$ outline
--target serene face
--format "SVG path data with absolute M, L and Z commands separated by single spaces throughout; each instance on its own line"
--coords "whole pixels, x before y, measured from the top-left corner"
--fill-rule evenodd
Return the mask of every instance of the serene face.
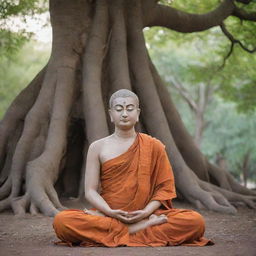
M 128 129 L 132 127 L 138 122 L 140 111 L 138 107 L 138 103 L 136 99 L 132 97 L 119 97 L 115 99 L 114 98 L 111 109 L 109 110 L 111 121 L 112 122 L 118 127 L 122 129 Z

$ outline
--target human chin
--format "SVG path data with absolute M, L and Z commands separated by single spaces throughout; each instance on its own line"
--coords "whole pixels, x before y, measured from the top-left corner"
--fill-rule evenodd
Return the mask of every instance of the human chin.
M 134 124 L 129 121 L 125 121 L 124 123 L 124 121 L 120 121 L 117 125 L 119 127 L 124 129 L 128 129 L 134 126 Z
M 131 126 L 132 125 L 130 121 L 128 120 L 120 120 L 119 123 L 120 126 Z

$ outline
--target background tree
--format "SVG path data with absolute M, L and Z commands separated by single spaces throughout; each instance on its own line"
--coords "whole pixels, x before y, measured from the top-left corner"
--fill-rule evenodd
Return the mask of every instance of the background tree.
M 160 4 L 156 1 L 120 0 L 107 1 L 103 0 L 90 1 L 82 0 L 71 1 L 67 0 L 51 0 L 50 5 L 51 22 L 53 30 L 52 52 L 48 63 L 29 85 L 18 95 L 9 108 L 0 124 L 0 148 L 1 170 L 9 170 L 6 172 L 1 171 L 1 175 L 5 175 L 0 190 L 1 199 L 0 210 L 11 207 L 16 214 L 23 214 L 28 210 L 33 214 L 39 212 L 52 216 L 63 208 L 59 200 L 59 196 L 71 194 L 83 198 L 83 170 L 88 144 L 97 139 L 106 136 L 113 129 L 107 117 L 107 99 L 112 92 L 121 88 L 131 89 L 137 93 L 141 101 L 142 115 L 139 129 L 155 136 L 165 143 L 174 170 L 177 192 L 198 207 L 203 206 L 209 209 L 230 213 L 237 212 L 230 202 L 241 201 L 254 208 L 255 193 L 238 184 L 229 173 L 214 166 L 203 156 L 186 130 L 165 86 L 151 61 L 145 46 L 143 27 L 161 26 L 184 33 L 189 33 L 206 30 L 215 26 L 220 26 L 225 29 L 223 21 L 231 15 L 244 20 L 256 21 L 255 13 L 250 11 L 255 5 L 245 0 L 234 1 L 226 0 L 218 4 L 212 0 L 207 8 L 201 7 L 206 14 L 191 14 L 175 6 L 172 7 Z M 255 42 L 255 35 L 251 34 L 250 42 Z M 240 9 L 249 4 L 250 8 Z M 245 50 L 250 47 L 243 45 Z M 16 4 L 11 4 L 7 9 Z
M 178 93 L 189 107 L 193 115 L 194 128 L 193 135 L 196 144 L 200 149 L 204 129 L 206 128 L 208 124 L 205 119 L 206 112 L 213 99 L 214 94 L 220 86 L 222 82 L 216 74 L 218 67 L 211 63 L 209 63 L 211 59 L 211 55 L 203 58 L 201 57 L 201 50 L 197 51 L 198 41 L 194 47 L 190 40 L 190 46 L 180 47 L 186 42 L 179 42 L 182 40 L 175 41 L 171 39 L 171 42 L 164 45 L 158 45 L 157 48 L 153 45 L 155 41 L 146 31 L 146 38 L 150 38 L 148 40 L 149 52 L 153 59 L 167 85 L 169 85 L 172 94 L 175 94 L 172 88 L 176 89 Z M 169 39 L 165 37 L 170 33 L 166 31 L 161 31 L 154 30 L 153 33 L 160 33 L 160 38 L 163 33 L 167 35 L 162 39 L 167 43 Z
M 248 179 L 250 176 L 250 180 L 255 182 L 255 168 L 256 160 L 255 143 L 253 139 L 256 136 L 255 131 L 256 123 L 255 112 L 248 116 L 243 113 L 237 113 L 234 111 L 235 107 L 233 103 L 223 103 L 223 101 L 217 97 L 215 107 L 209 110 L 209 115 L 215 117 L 205 131 L 202 146 L 202 150 L 211 162 L 217 162 L 217 156 L 220 156 L 226 163 L 227 169 L 239 180 L 244 183 L 242 176 L 248 174 Z
M 256 101 L 255 94 L 256 90 L 254 81 L 256 76 L 256 72 L 254 66 L 256 62 L 255 56 L 249 53 L 245 53 L 239 46 L 234 48 L 231 56 L 225 60 L 225 64 L 223 67 L 223 60 L 225 55 L 223 51 L 230 47 L 230 42 L 226 39 L 221 30 L 215 28 L 210 31 L 201 32 L 200 37 L 188 35 L 180 38 L 175 36 L 175 32 L 160 28 L 154 28 L 152 29 L 146 29 L 144 33 L 146 37 L 149 53 L 169 88 L 176 106 L 188 131 L 192 134 L 197 145 L 199 146 L 198 139 L 199 139 L 202 151 L 210 161 L 231 172 L 239 180 L 245 184 L 247 179 L 255 182 L 254 168 L 256 161 L 252 137 L 256 136 L 254 133 L 256 127 L 254 110 L 256 105 Z M 231 105 L 230 101 L 236 103 Z M 189 109 L 185 108 L 188 104 Z
M 45 45 L 40 44 L 32 40 L 31 41 L 22 46 L 17 52 L 9 54 L 2 55 L 0 59 L 0 67 L 1 65 L 0 73 L 0 77 L 1 81 L 0 86 L 0 120 L 4 115 L 5 111 L 8 107 L 10 103 L 17 94 L 31 81 L 31 77 L 34 77 L 45 63 L 47 63 L 49 56 L 48 49 L 45 49 Z
M 45 0 L 24 0 L 20 1 L 12 0 L 2 0 L 0 4 L 0 59 L 12 57 L 23 45 L 31 39 L 32 33 L 27 31 L 23 28 L 17 29 L 18 24 L 16 23 L 17 19 L 21 20 L 25 23 L 28 17 L 32 17 L 36 22 L 37 15 L 42 13 L 46 11 L 47 7 Z

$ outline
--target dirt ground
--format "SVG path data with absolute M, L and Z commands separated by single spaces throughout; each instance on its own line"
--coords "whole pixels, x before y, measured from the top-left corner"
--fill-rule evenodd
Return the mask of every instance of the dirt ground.
M 27 215 L 22 218 L 17 218 L 10 212 L 5 212 L 0 215 L 0 256 L 7 256 L 17 255 L 36 256 L 46 255 L 63 256 L 117 256 L 121 255 L 128 256 L 165 256 L 169 255 L 178 256 L 182 256 L 186 255 L 191 256 L 196 255 L 213 256 L 256 256 L 256 214 L 255 210 L 239 207 L 237 215 L 229 215 L 201 210 L 200 213 L 205 217 L 206 223 L 206 231 L 205 236 L 213 240 L 216 245 L 203 247 L 187 247 L 183 246 L 169 247 L 144 247 L 140 248 L 130 247 L 108 248 L 101 247 L 97 248 L 71 247 L 58 245 L 54 245 L 54 241 L 58 240 L 55 236 L 52 226 L 53 218 L 40 215 L 36 216 Z M 183 203 L 177 202 L 173 205 L 177 208 L 188 208 L 193 209 L 190 205 Z

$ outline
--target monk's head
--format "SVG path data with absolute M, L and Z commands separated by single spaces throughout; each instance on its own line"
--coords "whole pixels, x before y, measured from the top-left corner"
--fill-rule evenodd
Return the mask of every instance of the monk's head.
M 128 129 L 134 126 L 138 121 L 140 112 L 139 105 L 139 100 L 136 94 L 126 89 L 121 89 L 112 94 L 109 101 L 109 112 L 111 120 L 118 127 L 124 129 L 122 128 Z
M 129 90 L 125 89 L 121 89 L 112 94 L 109 100 L 109 109 L 111 109 L 113 105 L 113 103 L 116 98 L 121 98 L 119 97 L 124 98 L 130 97 L 133 98 L 136 102 L 138 108 L 139 106 L 139 100 L 137 95 L 133 92 Z

